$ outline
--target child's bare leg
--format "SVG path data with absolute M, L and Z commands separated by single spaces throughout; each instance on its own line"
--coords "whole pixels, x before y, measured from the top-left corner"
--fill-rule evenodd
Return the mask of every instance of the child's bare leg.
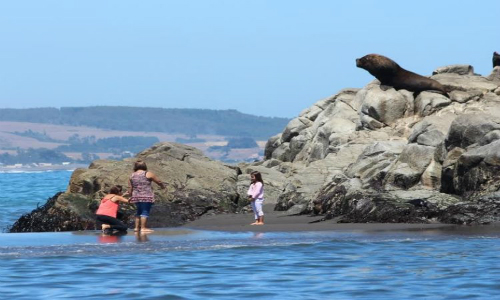
M 141 227 L 141 218 L 136 216 L 135 219 L 135 227 L 134 231 L 136 232 L 140 231 Z
M 147 217 L 142 217 L 140 218 L 141 228 L 141 232 L 152 232 L 155 231 L 149 228 L 147 228 Z

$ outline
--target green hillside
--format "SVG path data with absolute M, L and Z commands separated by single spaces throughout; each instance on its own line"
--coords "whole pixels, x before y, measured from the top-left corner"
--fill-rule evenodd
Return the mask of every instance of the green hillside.
M 191 135 L 204 134 L 213 134 L 227 136 L 245 136 L 257 139 L 266 139 L 282 131 L 290 119 L 273 117 L 263 117 L 240 113 L 235 110 L 182 109 L 149 108 L 135 107 L 102 106 L 94 107 L 74 107 L 48 108 L 12 109 L 0 109 L 0 121 L 10 121 L 40 123 L 77 126 L 87 126 L 105 129 L 133 131 L 150 131 Z

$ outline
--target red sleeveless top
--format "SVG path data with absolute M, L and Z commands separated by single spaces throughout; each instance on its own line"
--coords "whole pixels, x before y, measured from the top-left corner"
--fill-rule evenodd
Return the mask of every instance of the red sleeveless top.
M 115 196 L 110 197 L 112 198 L 103 198 L 97 211 L 96 210 L 96 214 L 100 215 L 104 215 L 116 218 L 119 205 L 118 202 L 114 202 L 110 200 Z

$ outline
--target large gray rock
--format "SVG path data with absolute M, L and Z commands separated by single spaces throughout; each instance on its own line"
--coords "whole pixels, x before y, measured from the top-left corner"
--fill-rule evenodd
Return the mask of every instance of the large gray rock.
M 286 162 L 287 161 L 291 161 L 292 159 L 292 155 L 289 142 L 287 142 L 280 144 L 272 153 L 271 158 Z
M 379 81 L 374 81 L 354 94 L 339 94 L 322 107 L 322 112 L 312 108 L 308 113 L 315 116 L 312 125 L 300 132 L 292 146 L 294 156 L 292 166 L 304 165 L 303 169 L 328 175 L 322 179 L 316 176 L 314 187 L 305 193 L 297 191 L 304 179 L 299 180 L 299 173 L 287 174 L 288 184 L 278 200 L 278 207 L 296 212 L 325 214 L 326 218 L 338 218 L 342 221 L 363 222 L 428 222 L 456 220 L 448 216 L 447 208 L 454 206 L 454 213 L 467 206 L 462 206 L 463 196 L 471 193 L 461 189 L 483 190 L 485 193 L 497 187 L 490 182 L 482 182 L 486 178 L 495 178 L 494 166 L 488 169 L 484 161 L 495 161 L 495 154 L 493 146 L 500 137 L 496 116 L 500 116 L 500 83 L 474 74 L 471 65 L 454 65 L 439 68 L 432 78 L 445 85 L 451 92 L 446 96 L 430 92 L 422 92 L 414 99 L 412 93 L 380 86 Z M 338 133 L 339 124 L 331 125 L 337 118 L 351 121 L 357 127 Z M 483 163 L 472 167 L 476 158 Z M 310 169 L 312 164 L 316 165 L 316 169 Z
M 368 185 L 371 187 L 378 189 L 382 189 L 383 185 L 383 180 L 390 167 L 397 159 L 403 150 L 406 143 L 402 141 L 384 141 L 382 142 L 376 142 L 373 144 L 367 146 L 362 153 L 353 164 L 351 164 L 347 170 L 346 175 L 350 177 L 360 178 L 364 185 Z
M 480 113 L 482 114 L 465 114 L 457 117 L 452 123 L 445 142 L 448 150 L 455 148 L 453 147 L 465 148 L 480 141 L 483 137 L 489 133 L 500 129 L 500 116 L 493 116 L 489 114 Z
M 458 64 L 454 65 L 453 65 L 441 67 L 433 71 L 433 75 L 447 73 L 454 73 L 460 75 L 474 75 L 474 70 L 473 66 L 469 65 Z
M 264 157 L 266 159 L 271 159 L 272 157 L 273 152 L 278 148 L 281 142 L 281 133 L 270 138 L 267 142 L 265 146 Z
M 453 205 L 449 205 L 444 211 L 440 221 L 448 223 L 474 225 L 496 224 L 500 223 L 500 192 L 493 192 L 493 193 L 485 195 L 474 201 L 465 201 L 459 202 Z
M 469 91 L 473 90 L 480 91 L 484 92 L 493 91 L 498 87 L 498 83 L 495 83 L 488 79 L 484 77 L 480 76 L 462 75 L 450 73 L 443 73 L 441 74 L 437 74 L 431 77 L 433 79 L 438 81 L 446 87 L 450 88 L 452 90 Z
M 489 193 L 497 191 L 500 189 L 500 140 L 496 140 L 483 146 L 474 147 L 460 156 L 457 161 L 454 172 L 454 189 L 459 194 L 466 195 L 466 196 Z
M 486 78 L 492 81 L 499 82 L 500 82 L 500 66 L 498 66 L 493 69 L 491 74 Z M 499 88 L 495 89 L 498 90 L 498 89 Z
M 211 160 L 203 155 L 200 150 L 184 145 L 172 143 L 160 143 L 138 154 L 136 158 L 119 161 L 98 160 L 93 162 L 88 169 L 78 169 L 73 172 L 66 192 L 57 196 L 43 214 L 32 213 L 28 218 L 32 219 L 31 225 L 27 228 L 26 224 L 14 225 L 11 231 L 15 232 L 32 231 L 53 231 L 95 229 L 94 213 L 100 200 L 109 190 L 110 186 L 117 185 L 128 186 L 128 179 L 132 171 L 135 160 L 140 159 L 146 162 L 148 169 L 168 185 L 166 190 L 159 190 L 154 184 L 154 192 L 156 201 L 151 214 L 148 225 L 154 227 L 177 226 L 195 219 L 209 211 L 227 212 L 236 210 L 239 195 L 237 189 L 238 174 L 239 170 Z M 122 204 L 124 219 L 131 226 L 134 213 L 134 207 Z M 67 216 L 72 220 L 71 224 L 60 220 L 62 216 Z
M 408 142 L 412 143 L 416 143 L 420 145 L 436 147 L 444 141 L 445 137 L 442 131 L 435 127 L 431 122 L 427 121 L 423 121 L 414 126 L 412 132 L 408 138 Z
M 316 102 L 288 124 L 283 132 L 269 139 L 265 148 L 265 160 L 236 167 L 210 161 L 194 149 L 172 144 L 163 144 L 140 154 L 155 172 L 172 184 L 168 192 L 156 191 L 160 205 L 154 209 L 160 217 L 156 224 L 163 226 L 181 224 L 208 212 L 249 211 L 246 195 L 251 170 L 259 170 L 264 176 L 266 201 L 277 209 L 295 213 L 322 214 L 326 219 L 333 218 L 340 222 L 396 222 L 425 223 L 440 222 L 482 224 L 500 221 L 497 192 L 500 188 L 500 80 L 498 68 L 487 78 L 474 74 L 472 66 L 454 65 L 438 68 L 432 78 L 444 85 L 450 91 L 447 96 L 426 91 L 416 94 L 383 86 L 376 79 L 361 89 L 345 89 L 334 95 Z M 108 187 L 115 183 L 125 184 L 131 168 L 132 160 L 119 162 L 96 161 L 87 169 L 75 170 L 68 191 L 52 199 L 48 208 L 35 213 L 22 224 L 28 224 L 41 215 L 58 215 L 59 230 L 69 230 L 68 219 L 83 225 L 90 220 L 90 203 L 95 203 Z
M 286 127 L 281 136 L 281 143 L 288 142 L 294 137 L 298 135 L 300 133 L 299 132 L 312 125 L 313 122 L 308 119 L 303 117 L 299 117 L 299 118 L 292 119 Z
M 429 92 L 423 92 L 419 94 L 415 100 L 415 112 L 420 116 L 427 116 L 432 114 L 436 112 L 442 108 L 447 106 L 452 102 L 449 98 L 437 93 Z
M 466 91 L 454 90 L 449 93 L 450 99 L 452 101 L 461 103 L 465 103 L 471 101 L 477 101 L 483 96 L 483 92 L 476 90 Z
M 384 91 L 377 85 L 370 85 L 359 91 L 356 96 L 359 107 L 358 112 L 362 115 L 368 116 L 383 124 L 388 125 L 395 123 L 395 121 L 405 116 L 409 105 L 409 100 L 401 93 L 392 88 Z

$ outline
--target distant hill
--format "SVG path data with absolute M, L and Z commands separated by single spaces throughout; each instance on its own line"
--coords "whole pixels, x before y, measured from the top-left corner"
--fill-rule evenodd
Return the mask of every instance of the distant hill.
M 243 136 L 258 139 L 266 139 L 281 132 L 290 120 L 286 118 L 270 117 L 263 117 L 240 113 L 235 110 L 182 109 L 149 108 L 137 107 L 105 106 L 95 106 L 92 107 L 33 108 L 25 109 L 0 109 L 0 121 L 10 121 L 39 123 L 76 126 L 88 126 L 103 129 L 135 131 L 148 131 L 185 134 L 194 136 L 198 134 L 212 134 L 226 136 Z

